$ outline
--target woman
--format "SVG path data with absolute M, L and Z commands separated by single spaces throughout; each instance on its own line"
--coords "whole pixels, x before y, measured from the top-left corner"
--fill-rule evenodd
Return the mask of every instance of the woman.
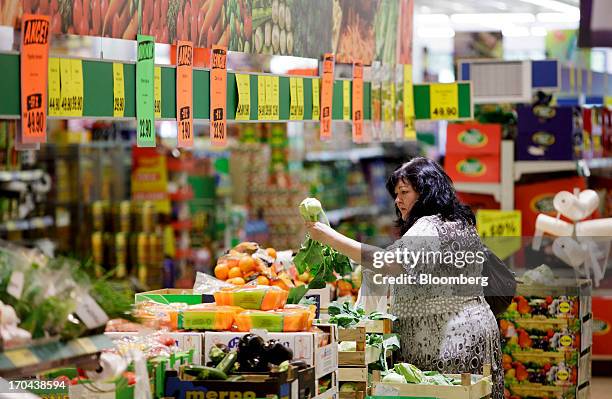
M 424 370 L 437 370 L 444 373 L 470 372 L 476 374 L 483 373 L 483 364 L 490 364 L 493 377 L 493 398 L 503 399 L 503 371 L 501 361 L 501 343 L 496 320 L 484 297 L 481 283 L 470 287 L 447 284 L 411 284 L 391 285 L 391 313 L 398 317 L 393 329 L 400 335 L 403 359 Z M 422 253 L 419 261 L 410 262 L 408 258 L 401 258 L 401 272 L 418 279 L 420 275 L 446 277 L 463 275 L 467 277 L 480 277 L 482 272 L 482 259 L 469 262 L 461 261 L 466 253 L 483 254 L 483 246 L 475 228 L 474 213 L 457 199 L 451 180 L 437 163 L 425 158 L 415 158 L 394 171 L 387 183 L 387 189 L 395 201 L 395 206 L 402 237 L 385 250 L 397 253 L 407 250 Z M 323 223 L 309 222 L 307 226 L 310 237 L 333 247 L 358 263 L 362 263 L 362 253 L 367 254 L 370 249 L 365 245 L 342 235 Z M 450 262 L 440 256 L 424 256 L 437 253 L 451 256 Z

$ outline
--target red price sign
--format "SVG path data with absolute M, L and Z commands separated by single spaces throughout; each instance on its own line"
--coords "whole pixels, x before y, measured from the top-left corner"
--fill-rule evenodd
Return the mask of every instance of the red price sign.
M 321 93 L 321 112 L 320 119 L 321 117 L 320 132 L 320 139 L 327 139 L 331 138 L 332 107 L 333 101 L 334 70 L 334 54 L 328 53 L 324 55 L 323 67 L 323 71 Z
M 47 94 L 49 37 L 50 29 L 50 16 L 24 14 L 22 20 L 20 73 L 21 83 L 21 108 L 22 130 L 22 140 L 24 144 L 46 142 Z
M 193 104 L 192 100 L 193 96 L 192 76 L 193 58 L 193 44 L 188 41 L 178 41 L 177 48 L 177 82 L 176 89 L 177 103 L 178 147 L 192 147 L 194 142 L 193 127 Z
M 226 114 L 226 100 L 227 88 L 226 84 L 227 74 L 226 60 L 227 56 L 227 51 L 226 47 L 220 46 L 213 46 L 212 53 L 210 80 L 211 93 L 210 100 L 210 137 L 213 145 L 224 146 L 227 144 Z

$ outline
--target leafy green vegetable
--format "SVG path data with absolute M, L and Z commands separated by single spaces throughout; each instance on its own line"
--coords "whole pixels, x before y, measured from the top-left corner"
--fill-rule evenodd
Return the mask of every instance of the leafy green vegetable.
M 402 375 L 406 379 L 407 383 L 412 383 L 419 384 L 425 381 L 426 377 L 424 373 L 420 369 L 413 365 L 408 363 L 399 363 L 394 365 L 394 371 Z
M 401 383 L 407 383 L 407 382 L 404 376 L 393 371 L 387 374 L 382 380 L 383 383 L 396 383 L 394 384 Z
M 380 320 L 385 319 L 396 320 L 396 317 L 392 315 L 379 312 L 374 312 L 369 315 L 366 315 L 364 309 L 358 306 L 354 308 L 347 302 L 340 304 L 333 302 L 328 307 L 328 313 L 330 316 L 329 323 L 336 324 L 340 327 L 344 328 L 348 328 L 353 326 L 364 320 Z
M 383 334 L 368 333 L 366 336 L 366 345 L 376 347 L 382 350 L 379 359 L 377 363 L 373 363 L 369 365 L 369 369 L 374 370 L 381 370 L 385 371 L 388 370 L 387 361 L 387 351 L 396 351 L 400 349 L 400 344 L 398 336 L 395 334 Z

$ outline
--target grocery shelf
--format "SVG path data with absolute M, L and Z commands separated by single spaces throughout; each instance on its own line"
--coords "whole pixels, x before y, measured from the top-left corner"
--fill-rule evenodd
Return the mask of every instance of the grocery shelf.
M 385 155 L 384 149 L 381 147 L 367 147 L 363 148 L 355 148 L 348 150 L 308 152 L 305 156 L 305 161 L 310 162 L 325 162 L 332 161 L 349 160 L 355 162 L 364 159 L 381 157 Z
M 23 231 L 35 229 L 40 229 L 49 227 L 54 225 L 54 220 L 52 216 L 46 216 L 42 217 L 36 217 L 28 219 L 9 221 L 0 224 L 0 231 L 6 231 L 10 232 L 17 231 Z
M 337 223 L 341 220 L 357 216 L 373 216 L 377 215 L 381 212 L 381 208 L 377 206 L 363 206 L 361 207 L 353 207 L 343 208 L 326 212 L 326 215 L 330 223 L 333 224 Z
M 494 196 L 496 201 L 500 202 L 502 188 L 500 183 L 463 183 L 459 182 L 454 184 L 456 190 L 464 193 L 481 194 L 490 195 Z
M 0 171 L 0 182 L 8 182 L 17 180 L 18 181 L 33 181 L 41 179 L 43 175 L 43 171 L 38 169 L 33 170 L 13 171 Z
M 100 351 L 114 347 L 112 341 L 106 335 L 95 335 L 93 336 L 80 338 L 65 342 L 57 341 L 44 343 L 23 348 L 11 349 L 0 353 L 0 377 L 6 378 L 10 378 L 33 375 L 48 370 L 70 365 L 77 365 L 96 362 L 99 355 Z
M 572 160 L 564 161 L 555 161 L 543 160 L 541 161 L 516 161 L 514 164 L 514 180 L 518 181 L 523 174 L 538 173 L 546 173 L 566 171 L 577 171 L 577 162 Z

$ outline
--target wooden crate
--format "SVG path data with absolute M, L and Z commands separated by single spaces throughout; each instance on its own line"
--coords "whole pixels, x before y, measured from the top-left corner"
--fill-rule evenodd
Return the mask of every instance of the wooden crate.
M 366 336 L 366 327 L 354 327 L 356 328 L 338 329 L 338 342 L 349 341 L 356 341 L 356 351 L 352 352 L 338 352 L 338 361 L 339 367 L 347 366 L 350 367 L 367 367 L 365 346 Z M 339 380 L 342 381 L 342 379 L 339 375 Z
M 388 319 L 381 320 L 367 320 L 362 322 L 357 325 L 362 326 L 366 328 L 366 333 L 374 333 L 387 334 L 391 333 L 392 329 L 392 321 Z
M 367 383 L 365 382 L 360 382 L 356 384 L 357 388 L 355 392 L 339 392 L 339 399 L 365 399 L 366 396 L 368 396 Z
M 485 366 L 484 375 L 473 375 L 469 373 L 457 374 L 449 374 L 448 377 L 461 379 L 461 385 L 444 386 L 416 384 L 390 384 L 380 382 L 380 373 L 375 372 L 373 377 L 374 379 L 371 390 L 373 396 L 414 397 L 424 397 L 442 399 L 479 399 L 491 397 L 492 385 L 490 371 L 490 367 Z

